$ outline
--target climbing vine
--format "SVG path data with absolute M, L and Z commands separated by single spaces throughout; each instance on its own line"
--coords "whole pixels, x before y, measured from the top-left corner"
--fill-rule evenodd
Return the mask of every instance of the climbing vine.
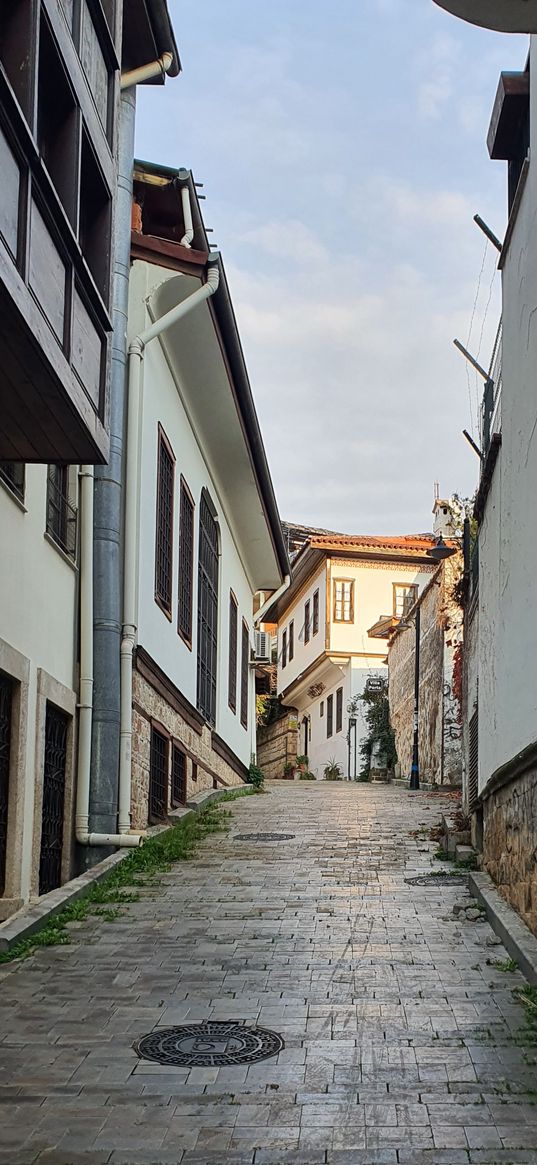
M 369 780 L 370 766 L 373 750 L 376 746 L 384 758 L 388 770 L 393 770 L 397 759 L 394 734 L 390 721 L 388 694 L 388 682 L 383 679 L 381 688 L 376 691 L 369 691 L 366 687 L 361 697 L 357 698 L 351 702 L 353 706 L 352 712 L 356 712 L 356 703 L 358 698 L 365 705 L 364 717 L 369 731 L 360 746 L 360 754 L 362 761 L 362 767 L 360 773 L 360 780 L 365 781 Z

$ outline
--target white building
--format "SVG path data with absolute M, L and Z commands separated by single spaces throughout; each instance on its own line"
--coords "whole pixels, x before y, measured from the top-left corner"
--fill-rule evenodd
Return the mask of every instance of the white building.
M 134 198 L 142 209 L 139 234 L 133 236 L 129 318 L 130 340 L 161 321 L 180 303 L 185 314 L 145 344 L 141 373 L 141 399 L 136 449 L 128 449 L 128 463 L 136 462 L 137 518 L 135 557 L 135 661 L 133 681 L 133 778 L 132 827 L 141 830 L 202 788 L 240 784 L 255 753 L 255 725 L 253 597 L 258 590 L 277 590 L 289 566 L 279 519 L 221 258 L 210 254 L 191 174 L 143 164 L 135 166 Z
M 406 605 L 415 599 L 430 579 L 436 565 L 426 556 L 434 541 L 433 536 L 383 537 L 313 534 L 293 561 L 293 583 L 266 617 L 278 621 L 278 693 L 284 706 L 296 708 L 299 719 L 299 755 L 308 756 L 309 768 L 317 777 L 322 777 L 324 765 L 335 759 L 346 776 L 353 776 L 360 770 L 359 749 L 366 732 L 362 713 L 358 712 L 356 730 L 349 733 L 348 705 L 352 697 L 362 695 L 368 678 L 386 674 L 386 647 L 368 633 L 378 621 L 379 611 L 386 612 L 383 619 L 394 626 Z

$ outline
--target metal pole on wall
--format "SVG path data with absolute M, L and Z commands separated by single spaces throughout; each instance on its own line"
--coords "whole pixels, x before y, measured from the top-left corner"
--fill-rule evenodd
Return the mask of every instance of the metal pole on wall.
M 410 781 L 410 790 L 417 790 L 420 788 L 419 765 L 419 690 L 420 668 L 420 606 L 418 605 L 415 617 L 415 684 L 414 688 L 413 751 Z

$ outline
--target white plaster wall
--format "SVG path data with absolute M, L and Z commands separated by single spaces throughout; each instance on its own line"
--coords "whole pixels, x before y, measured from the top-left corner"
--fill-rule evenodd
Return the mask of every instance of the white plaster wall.
M 347 775 L 347 745 L 346 741 L 347 723 L 347 706 L 350 696 L 350 668 L 348 664 L 341 670 L 340 676 L 331 684 L 327 686 L 320 697 L 312 699 L 305 693 L 296 705 L 299 713 L 298 755 L 302 754 L 303 748 L 304 727 L 302 722 L 305 715 L 309 718 L 310 738 L 308 751 L 309 769 L 318 779 L 322 778 L 324 765 L 333 760 L 340 764 L 343 774 Z M 336 733 L 336 692 L 339 687 L 343 687 L 343 729 L 341 733 Z M 334 731 L 331 737 L 327 739 L 327 698 L 333 694 L 333 725 Z M 324 706 L 324 716 L 320 715 L 321 702 Z
M 300 597 L 286 612 L 278 627 L 278 693 L 287 688 L 325 649 L 326 621 L 326 568 L 324 564 L 322 568 L 317 572 Z M 289 662 L 289 652 L 287 648 L 287 665 L 282 669 L 282 645 L 283 633 L 286 629 L 289 638 L 289 624 L 294 620 L 294 658 Z M 319 589 L 319 628 L 317 634 L 313 635 L 313 594 Z M 310 600 L 310 641 L 304 644 L 304 620 L 305 604 Z
M 526 183 L 508 251 L 502 278 L 503 330 L 502 444 L 479 536 L 479 617 L 480 639 L 479 664 L 479 737 L 480 745 L 479 782 L 481 790 L 497 768 L 537 738 L 537 622 L 535 612 L 537 561 L 537 543 L 535 537 L 535 500 L 537 493 L 537 248 L 535 244 L 535 222 L 537 206 L 537 39 L 531 38 L 531 159 Z
M 418 584 L 419 594 L 430 580 L 434 567 L 428 570 L 423 567 L 400 565 L 364 563 L 333 559 L 331 569 L 331 591 L 330 610 L 333 617 L 334 603 L 334 588 L 336 579 L 354 579 L 354 623 L 335 623 L 332 618 L 330 632 L 330 650 L 337 652 L 363 653 L 367 657 L 385 658 L 388 645 L 382 640 L 370 638 L 367 632 L 377 621 L 381 615 L 391 615 L 393 611 L 393 583 L 400 583 L 406 585 Z
M 36 752 L 37 669 L 41 668 L 67 688 L 73 689 L 75 668 L 77 572 L 45 537 L 47 466 L 27 465 L 26 470 L 25 510 L 0 485 L 0 538 L 2 566 L 0 573 L 0 638 L 30 661 L 28 700 L 28 729 L 25 761 L 24 824 L 22 848 L 22 895 L 28 897 L 30 886 Z
M 245 765 L 249 765 L 255 737 L 255 710 L 253 677 L 249 677 L 249 709 L 247 730 L 240 723 L 240 639 L 243 617 L 247 622 L 253 644 L 253 593 L 230 530 L 230 524 L 210 470 L 210 455 L 201 449 L 183 405 L 176 385 L 158 339 L 147 345 L 143 367 L 143 409 L 140 471 L 138 585 L 138 640 L 187 699 L 195 706 L 197 697 L 197 584 L 199 502 L 203 487 L 208 490 L 217 511 L 220 539 L 219 607 L 219 635 L 216 730 Z M 154 564 L 158 430 L 160 422 L 175 455 L 175 485 L 172 617 L 171 623 L 154 600 Z M 185 480 L 195 501 L 194 536 L 193 640 L 190 651 L 177 632 L 179 493 L 181 474 Z M 228 704 L 229 589 L 234 591 L 239 607 L 239 624 L 237 680 L 237 712 L 233 714 Z M 131 288 L 131 297 L 140 297 L 140 279 L 144 265 L 138 264 L 136 277 Z

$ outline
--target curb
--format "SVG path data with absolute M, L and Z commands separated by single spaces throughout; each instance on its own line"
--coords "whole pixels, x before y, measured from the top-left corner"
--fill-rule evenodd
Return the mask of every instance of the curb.
M 44 926 L 47 920 L 58 914 L 69 904 L 85 896 L 91 888 L 105 877 L 133 851 L 126 848 L 112 854 L 96 865 L 57 889 L 46 894 L 22 908 L 0 925 L 0 953 L 5 953 L 17 943 L 29 937 Z M 172 824 L 153 827 L 147 831 L 148 838 L 160 835 L 181 821 L 193 815 L 210 802 L 221 798 L 229 789 L 211 790 L 198 794 L 188 802 L 186 808 L 171 813 Z
M 468 885 L 471 892 L 485 910 L 491 926 L 502 942 L 509 954 L 517 963 L 520 969 L 530 984 L 537 985 L 537 939 L 512 907 L 503 899 L 490 876 L 483 872 L 470 872 L 468 880 Z

